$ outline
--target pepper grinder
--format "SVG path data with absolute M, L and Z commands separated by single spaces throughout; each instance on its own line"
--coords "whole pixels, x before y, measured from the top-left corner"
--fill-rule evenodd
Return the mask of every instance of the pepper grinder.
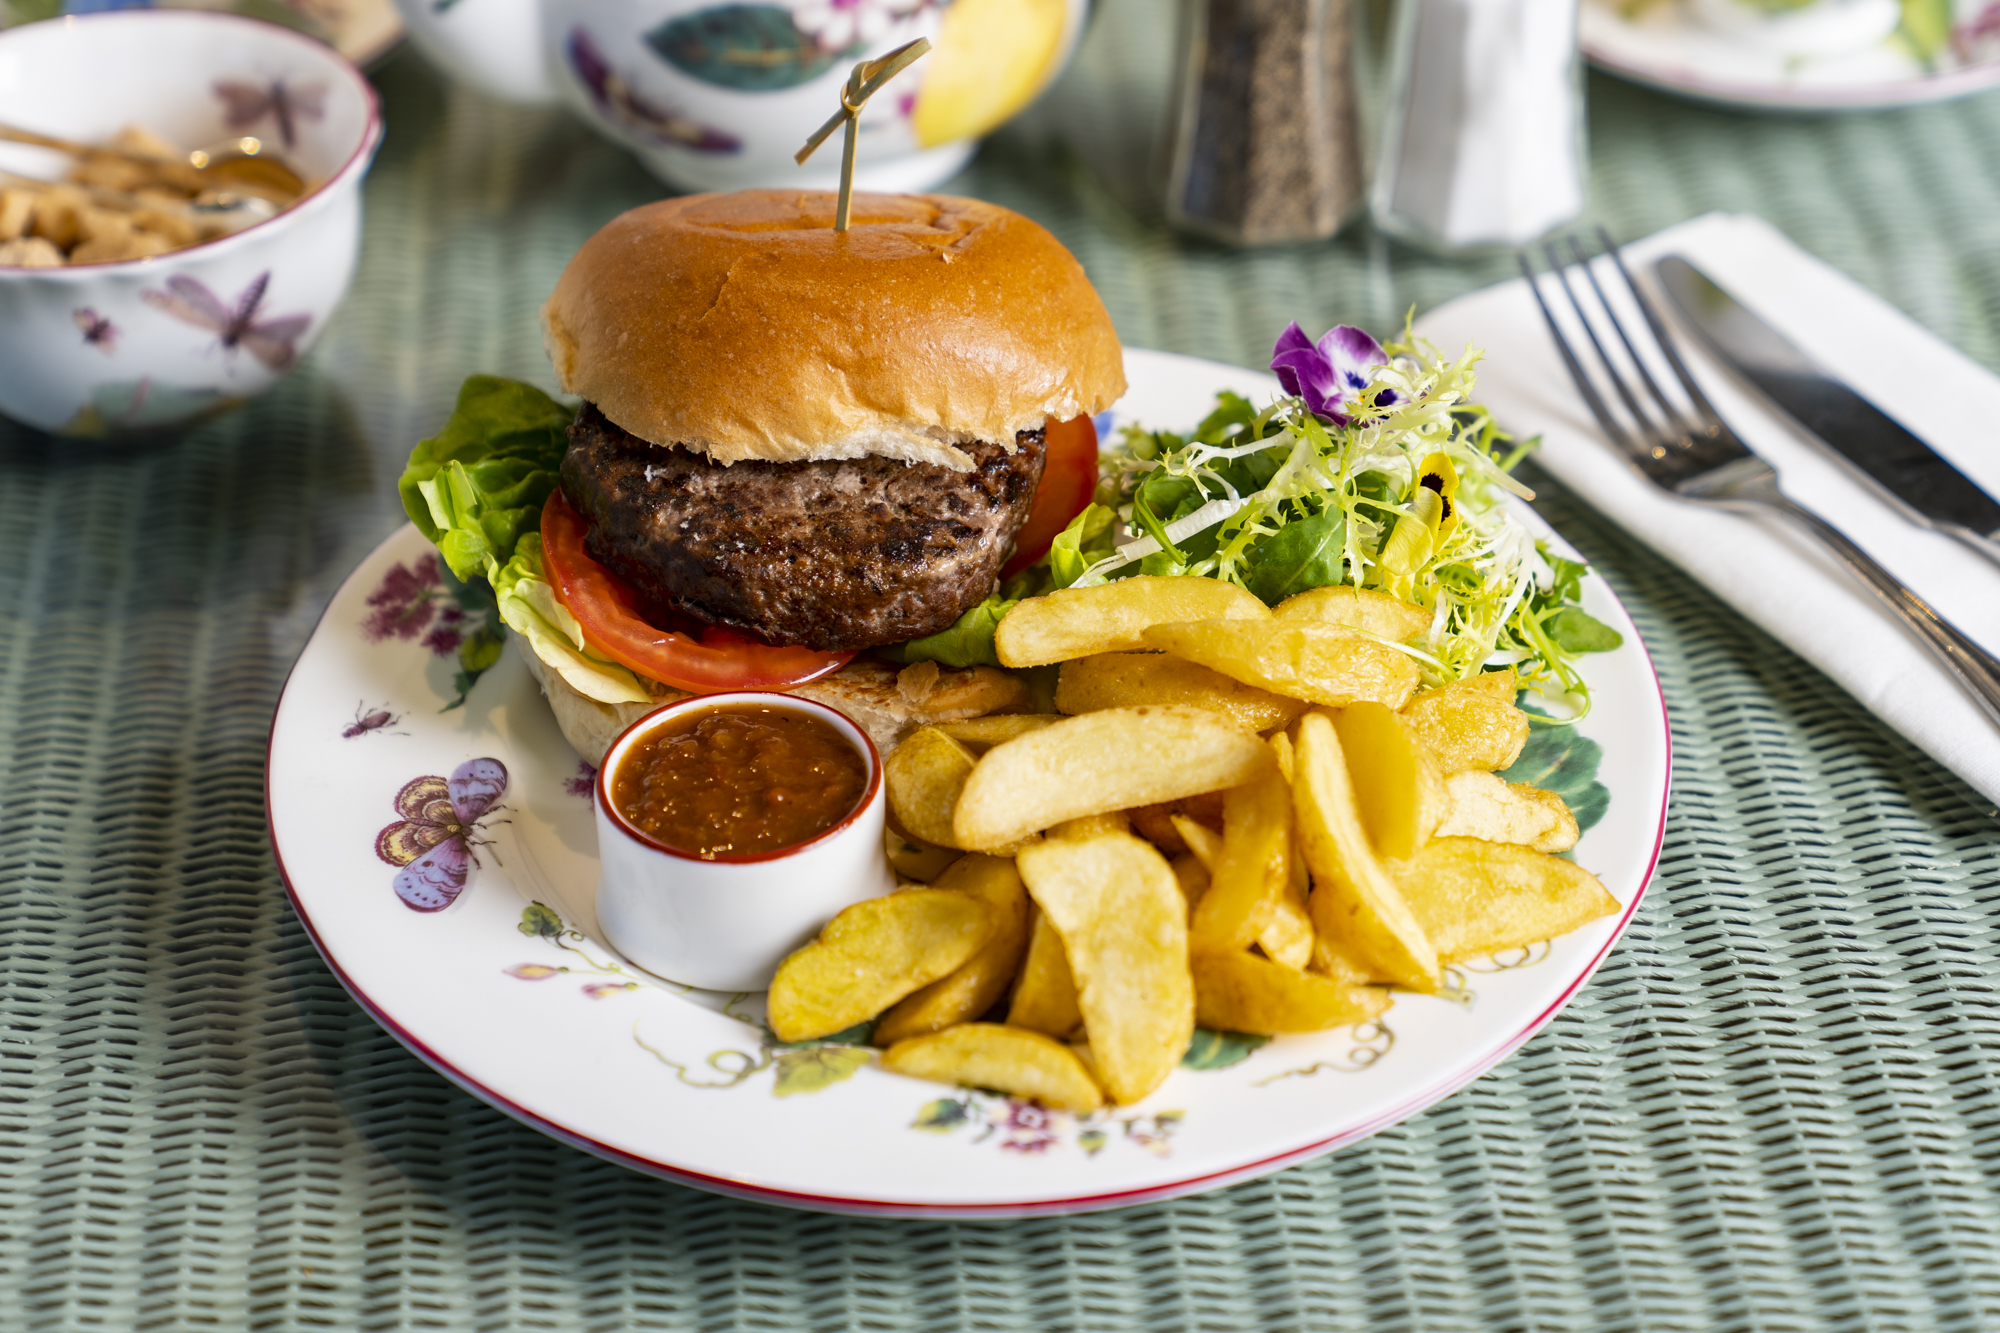
M 1329 239 L 1355 213 L 1365 191 L 1353 64 L 1353 0 L 1182 0 L 1166 201 L 1168 218 L 1175 226 L 1236 245 L 1259 245 Z

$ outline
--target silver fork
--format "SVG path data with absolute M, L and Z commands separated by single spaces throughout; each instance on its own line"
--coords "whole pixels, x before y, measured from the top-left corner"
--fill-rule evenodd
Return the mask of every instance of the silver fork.
M 1601 226 L 1596 235 L 1639 311 L 1661 355 L 1685 392 L 1692 410 L 1684 411 L 1663 392 L 1628 330 L 1611 305 L 1585 250 L 1573 234 L 1565 239 L 1571 257 L 1566 266 L 1553 240 L 1542 247 L 1546 265 L 1567 299 L 1626 418 L 1619 417 L 1587 371 L 1546 299 L 1528 251 L 1517 252 L 1517 259 L 1571 377 L 1608 438 L 1648 481 L 1683 499 L 1735 510 L 1777 512 L 1823 543 L 1853 575 L 1914 631 L 1996 725 L 2000 725 L 2000 661 L 1958 630 L 1832 525 L 1782 493 L 1775 470 L 1737 438 L 1693 379 L 1656 307 L 1633 281 L 1617 245 Z M 1630 370 L 1622 373 L 1599 332 L 1607 324 L 1629 359 Z M 1599 317 L 1587 314 L 1571 274 L 1579 272 L 1595 299 Z

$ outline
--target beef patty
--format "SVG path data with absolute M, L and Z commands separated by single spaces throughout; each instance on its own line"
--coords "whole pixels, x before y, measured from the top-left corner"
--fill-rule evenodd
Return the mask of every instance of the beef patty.
M 585 549 L 639 591 L 641 614 L 660 619 L 676 612 L 773 644 L 844 650 L 891 644 L 939 632 L 989 594 L 1029 509 L 1045 463 L 1043 431 L 1022 432 L 1012 453 L 988 442 L 963 446 L 975 465 L 970 472 L 880 458 L 792 463 L 740 462 L 725 467 L 687 449 L 658 447 L 631 435 L 586 403 L 570 430 L 571 445 L 561 465 L 561 488 L 589 525 Z

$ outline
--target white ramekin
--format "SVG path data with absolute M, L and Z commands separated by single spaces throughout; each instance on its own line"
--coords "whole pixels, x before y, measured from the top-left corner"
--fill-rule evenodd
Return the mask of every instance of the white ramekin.
M 885 797 L 881 757 L 865 732 L 841 712 L 807 699 L 777 692 L 743 691 L 694 697 L 671 704 L 638 720 L 612 743 L 597 774 L 595 805 L 601 867 L 595 911 L 608 940 L 629 960 L 663 978 L 704 989 L 747 992 L 765 989 L 782 958 L 811 940 L 830 918 L 850 904 L 891 892 L 895 885 L 883 849 Z M 707 859 L 667 845 L 639 830 L 617 811 L 611 796 L 616 775 L 632 747 L 659 727 L 698 711 L 745 703 L 785 709 L 826 720 L 856 749 L 866 763 L 866 791 L 854 811 L 806 843 L 771 851 Z

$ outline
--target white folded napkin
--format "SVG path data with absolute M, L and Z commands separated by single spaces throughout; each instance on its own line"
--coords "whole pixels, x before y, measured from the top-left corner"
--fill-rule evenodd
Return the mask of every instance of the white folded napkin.
M 1603 439 L 1561 362 L 1529 290 L 1519 279 L 1450 302 L 1418 320 L 1417 331 L 1448 353 L 1470 343 L 1485 350 L 1477 394 L 1511 433 L 1545 436 L 1537 460 L 1542 467 L 1838 682 L 1870 710 L 1989 798 L 2000 802 L 2000 728 L 1996 728 L 1914 637 L 1811 539 L 1776 517 L 1748 517 L 1679 501 L 1640 478 Z M 1654 259 L 1671 251 L 1684 255 L 1821 364 L 1903 423 L 1988 492 L 2000 496 L 2000 380 L 1755 217 L 1710 214 L 1624 247 L 1628 264 L 1643 283 Z M 1820 513 L 1988 651 L 2000 651 L 2000 568 L 1963 544 L 1910 523 L 1854 478 L 1803 433 L 1762 405 L 1688 335 L 1678 342 L 1699 384 L 1739 436 L 1777 469 L 1787 495 Z M 1543 290 L 1553 304 L 1559 292 L 1550 281 Z

